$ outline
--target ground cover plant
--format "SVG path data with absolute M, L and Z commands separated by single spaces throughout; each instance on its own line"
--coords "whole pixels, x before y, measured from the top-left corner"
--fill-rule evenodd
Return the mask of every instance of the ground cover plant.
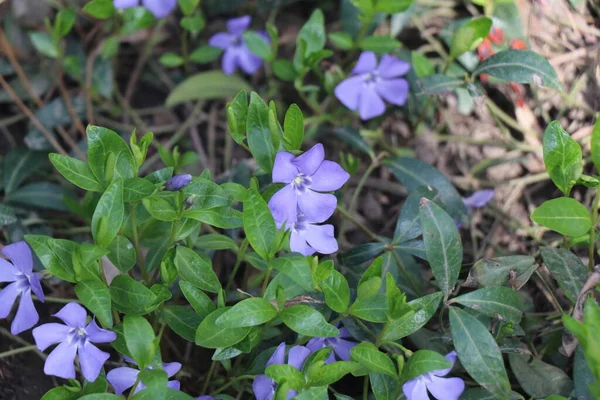
M 600 10 L 596 3 L 583 1 L 271 0 L 76 0 L 14 1 L 1 4 L 0 114 L 0 399 L 155 399 L 379 399 L 600 399 L 600 309 L 596 301 L 599 283 L 600 125 L 597 121 L 599 66 Z

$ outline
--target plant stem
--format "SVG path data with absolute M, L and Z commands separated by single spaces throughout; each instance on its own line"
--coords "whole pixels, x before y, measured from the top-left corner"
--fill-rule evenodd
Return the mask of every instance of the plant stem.
M 135 391 L 140 382 L 140 380 L 139 375 L 136 380 L 130 390 L 129 394 L 127 398 L 128 400 L 131 399 L 134 394 Z
M 243 376 L 236 377 L 232 379 L 224 385 L 220 387 L 211 393 L 211 396 L 213 396 L 220 393 L 237 382 L 238 382 L 245 379 L 254 379 L 256 375 L 241 375 Z
M 369 379 L 369 377 L 367 374 L 364 378 L 363 389 L 363 400 L 368 400 Z
M 135 204 L 131 204 L 131 219 L 132 229 L 133 243 L 135 250 L 138 264 L 140 267 L 144 281 L 147 281 L 147 277 L 148 278 L 145 266 L 145 260 L 141 251 L 139 240 L 139 236 L 136 219 L 136 208 Z
M 595 233 L 596 227 L 598 220 L 598 208 L 600 205 L 600 189 L 596 189 L 595 197 L 592 206 L 591 215 L 592 223 L 592 227 L 590 231 L 589 246 L 589 257 L 588 268 L 591 272 L 595 264 L 594 262 L 595 244 Z
M 7 351 L 0 353 L 0 359 L 12 356 L 18 354 L 26 352 L 37 349 L 37 345 L 30 345 L 26 346 Z
M 204 384 L 203 385 L 201 393 L 206 393 L 208 389 L 210 382 L 211 379 L 217 364 L 217 361 L 212 361 L 211 365 L 208 372 L 207 373 Z
M 347 219 L 353 223 L 366 234 L 368 235 L 371 240 L 379 242 L 380 240 L 378 236 L 374 233 L 367 227 L 356 219 L 356 218 L 343 208 L 339 205 L 338 204 L 337 209 L 343 217 Z
M 269 266 L 267 270 L 266 272 L 265 270 L 265 276 L 262 285 L 260 296 L 263 297 L 268 285 L 270 276 L 271 275 L 272 267 Z
M 230 274 L 229 278 L 224 290 L 226 292 L 230 289 L 231 285 L 232 285 L 239 268 L 243 260 L 248 246 L 248 242 L 247 239 L 244 239 L 237 254 L 237 257 L 236 262 L 232 271 Z

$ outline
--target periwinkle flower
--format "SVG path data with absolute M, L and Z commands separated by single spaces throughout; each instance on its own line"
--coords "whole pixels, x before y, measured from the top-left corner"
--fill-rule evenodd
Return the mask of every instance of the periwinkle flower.
M 273 400 L 277 388 L 277 383 L 265 375 L 258 375 L 253 382 L 253 391 L 257 400 Z M 289 350 L 287 364 L 292 366 L 300 371 L 311 352 L 307 347 L 301 346 L 294 346 Z M 276 364 L 286 364 L 285 359 L 285 343 L 281 343 L 266 364 L 267 367 Z M 287 399 L 291 399 L 297 395 L 297 391 L 293 390 L 288 390 Z
M 275 220 L 290 225 L 298 221 L 298 214 L 303 215 L 304 221 L 312 224 L 323 222 L 329 218 L 334 212 L 338 201 L 335 196 L 331 194 L 318 193 L 337 190 L 349 179 L 349 175 L 339 164 L 324 159 L 324 149 L 322 144 L 318 144 L 298 157 L 288 152 L 279 152 L 276 156 L 272 176 L 273 182 L 288 184 L 272 196 L 268 204 Z
M 479 190 L 475 192 L 470 196 L 462 199 L 469 212 L 474 208 L 481 208 L 488 204 L 487 203 L 493 199 L 495 193 L 494 190 L 488 189 L 484 190 Z
M 316 252 L 323 254 L 332 254 L 338 250 L 338 244 L 335 238 L 333 225 L 319 225 L 313 224 L 306 220 L 303 214 L 297 214 L 297 221 L 285 227 L 291 231 L 290 238 L 290 248 L 292 252 L 297 252 L 307 256 L 314 254 Z M 283 224 L 276 221 L 279 230 Z
M 325 338 L 317 337 L 311 339 L 306 345 L 307 348 L 313 352 L 317 351 L 323 348 L 331 346 L 333 350 L 331 354 L 325 362 L 327 364 L 335 362 L 336 360 L 343 361 L 348 361 L 350 358 L 350 350 L 359 343 L 344 340 L 344 338 L 352 338 L 349 332 L 346 328 L 340 328 L 338 337 L 329 337 Z
M 188 174 L 180 174 L 174 176 L 167 181 L 165 185 L 165 189 L 169 191 L 177 191 L 185 187 L 190 183 L 192 179 L 192 175 Z
M 87 381 L 92 382 L 96 380 L 103 365 L 109 357 L 109 353 L 102 351 L 91 343 L 106 343 L 114 341 L 117 337 L 115 333 L 100 328 L 93 319 L 86 327 L 87 313 L 85 309 L 77 303 L 71 302 L 66 305 L 57 313 L 53 315 L 63 321 L 66 325 L 55 323 L 47 323 L 36 328 L 32 331 L 38 350 L 43 351 L 51 345 L 56 343 L 60 343 L 49 355 L 45 362 L 44 369 L 45 374 L 52 375 L 67 379 L 74 379 L 76 375 L 74 365 L 75 355 L 79 354 L 79 361 L 83 375 Z
M 414 379 L 407 381 L 402 388 L 407 400 L 429 400 L 428 391 L 438 400 L 458 400 L 465 387 L 464 381 L 460 378 L 443 378 L 450 372 L 456 361 L 457 355 L 454 350 L 445 356 L 452 364 L 450 368 L 428 372 Z
M 207 395 L 202 395 L 204 396 L 200 396 L 195 399 L 196 400 L 217 400 L 217 399 L 211 396 Z
M 351 72 L 352 76 L 341 82 L 334 90 L 335 96 L 348 108 L 353 111 L 358 110 L 362 120 L 367 120 L 382 115 L 386 108 L 384 100 L 392 104 L 400 106 L 405 104 L 409 90 L 408 81 L 399 77 L 409 72 L 410 64 L 391 55 L 383 55 L 378 65 L 376 54 L 370 51 L 364 51 L 360 56 L 355 67 Z
M 137 380 L 140 370 L 135 368 L 127 367 L 119 367 L 108 372 L 106 376 L 107 381 L 113 386 L 117 395 L 121 395 L 126 390 L 132 387 Z M 162 368 L 167 374 L 169 378 L 175 375 L 181 368 L 181 363 L 175 362 L 167 363 L 162 364 Z M 180 382 L 177 380 L 172 380 L 167 382 L 167 387 L 176 390 L 180 390 Z M 146 386 L 141 382 L 139 382 L 134 390 L 134 394 L 146 388 Z M 135 361 L 128 357 L 124 357 L 126 361 L 136 365 Z M 152 367 L 148 367 L 148 369 L 152 369 Z
M 38 273 L 33 273 L 33 263 L 32 254 L 30 249 L 26 242 L 22 241 L 6 246 L 2 248 L 2 253 L 13 262 L 12 263 L 0 258 L 0 283 L 6 282 L 10 283 L 5 288 L 0 291 L 0 319 L 6 318 L 9 314 L 18 296 L 21 295 L 20 302 L 14 319 L 11 325 L 11 334 L 16 335 L 31 328 L 37 324 L 39 317 L 32 300 L 32 291 L 43 303 L 44 295 Z
M 141 0 L 142 6 L 148 10 L 158 19 L 166 17 L 176 6 L 178 0 Z M 124 9 L 129 8 L 136 7 L 140 4 L 140 0 L 113 0 L 113 4 L 116 9 Z
M 224 50 L 224 54 L 222 60 L 222 69 L 226 75 L 233 75 L 239 66 L 245 73 L 252 75 L 261 67 L 263 62 L 261 58 L 252 53 L 247 46 L 243 37 L 243 32 L 249 29 L 251 20 L 251 16 L 243 16 L 238 18 L 230 19 L 227 23 L 228 32 L 223 32 L 217 33 L 210 38 L 208 43 L 210 46 L 219 48 Z

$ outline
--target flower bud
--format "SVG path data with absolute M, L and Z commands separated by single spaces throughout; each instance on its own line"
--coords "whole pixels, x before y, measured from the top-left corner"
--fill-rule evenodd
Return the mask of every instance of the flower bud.
M 176 191 L 181 189 L 185 187 L 191 182 L 192 178 L 193 177 L 189 174 L 180 174 L 174 176 L 166 182 L 165 189 L 169 191 Z

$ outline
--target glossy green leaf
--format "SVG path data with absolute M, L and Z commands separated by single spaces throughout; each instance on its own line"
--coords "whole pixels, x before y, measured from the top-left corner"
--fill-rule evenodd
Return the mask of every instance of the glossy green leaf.
M 213 301 L 201 290 L 197 288 L 191 284 L 185 281 L 180 281 L 179 285 L 185 297 L 188 301 L 192 307 L 201 318 L 204 318 L 214 311 L 216 307 Z
M 45 155 L 41 152 L 32 151 L 22 148 L 18 148 L 10 151 L 4 158 L 2 165 L 2 181 L 5 194 L 9 194 L 20 186 L 22 182 L 42 167 L 45 162 Z
M 485 17 L 479 17 L 468 22 L 457 29 L 453 35 L 450 47 L 450 53 L 451 57 L 457 57 L 469 51 L 475 50 L 476 47 L 487 37 L 492 26 L 492 19 Z
M 545 265 L 551 273 L 553 277 L 557 282 L 560 288 L 566 297 L 574 303 L 581 292 L 587 279 L 588 273 L 587 268 L 578 256 L 566 249 L 549 247 L 541 247 L 540 251 Z
M 89 166 L 98 181 L 108 186 L 113 179 L 119 177 L 125 180 L 135 177 L 137 169 L 137 165 L 131 152 L 125 141 L 116 133 L 105 128 L 89 125 L 86 130 L 88 142 L 88 158 Z
M 592 132 L 590 153 L 592 161 L 597 171 L 600 171 L 600 118 L 598 118 L 595 124 Z
M 381 242 L 376 242 L 372 243 L 366 243 L 356 246 L 345 252 L 339 255 L 339 260 L 341 264 L 348 266 L 358 265 L 373 259 L 378 256 L 385 250 L 386 244 Z
M 545 166 L 547 171 L 555 185 L 568 197 L 572 187 L 580 177 L 582 173 L 583 167 L 582 151 L 580 145 L 563 129 L 558 121 L 554 121 L 549 124 L 544 133 L 543 140 L 543 153 Z
M 91 227 L 93 236 L 96 244 L 102 247 L 108 247 L 115 237 L 121 228 L 124 216 L 123 193 L 123 181 L 120 179 L 116 179 L 110 185 L 100 198 L 93 215 Z
M 310 292 L 314 290 L 314 286 L 311 268 L 309 262 L 306 257 L 296 253 L 289 254 L 286 254 L 273 260 L 271 263 L 272 268 L 284 274 L 293 281 L 295 282 L 306 291 Z
M 92 280 L 81 280 L 75 287 L 75 292 L 83 305 L 90 310 L 105 328 L 112 328 L 113 324 L 111 304 L 111 298 L 109 290 L 105 283 L 98 279 Z
M 376 400 L 397 400 L 398 394 L 401 390 L 400 385 L 400 381 L 396 378 L 386 374 L 374 373 L 369 374 L 369 378 L 371 385 L 372 390 Z
M 103 188 L 101 184 L 94 175 L 86 162 L 70 157 L 53 153 L 49 155 L 50 161 L 63 177 L 75 185 L 85 190 L 97 192 L 102 192 Z
M 54 22 L 53 31 L 53 35 L 57 38 L 61 38 L 67 35 L 71 30 L 75 22 L 76 17 L 76 13 L 73 9 L 69 8 L 62 8 L 56 15 Z
M 176 333 L 186 340 L 192 342 L 194 342 L 197 329 L 202 319 L 201 317 L 192 310 L 184 306 L 173 305 L 164 307 L 161 316 L 169 327 Z
M 371 372 L 380 373 L 392 376 L 397 378 L 397 372 L 393 362 L 386 354 L 380 351 L 370 342 L 363 342 L 353 347 L 350 351 L 351 360 L 357 362 Z
M 243 226 L 242 213 L 239 211 L 230 207 L 220 207 L 206 210 L 198 209 L 190 209 L 184 212 L 184 217 L 196 220 L 218 228 L 229 229 L 239 228 Z
M 98 19 L 106 19 L 110 17 L 115 14 L 116 10 L 113 4 L 113 0 L 92 0 L 87 3 L 83 6 L 83 11 Z
M 529 279 L 537 267 L 534 257 L 529 256 L 522 256 L 517 255 L 513 256 L 509 256 L 478 260 L 470 271 L 466 281 L 462 286 L 473 287 L 501 286 L 508 285 L 517 290 L 521 288 Z
M 33 182 L 20 187 L 5 196 L 4 200 L 8 203 L 13 204 L 66 212 L 70 209 L 67 207 L 65 198 L 70 198 L 69 193 L 62 187 L 56 184 L 49 182 Z
M 133 268 L 136 262 L 136 252 L 132 243 L 126 237 L 118 235 L 108 247 L 109 252 L 108 257 L 115 267 L 123 273 L 126 273 Z
M 433 75 L 428 75 L 421 78 L 417 81 L 418 87 L 417 95 L 424 95 L 431 96 L 450 92 L 460 87 L 465 83 L 464 79 L 457 79 L 459 78 L 438 74 L 431 74 Z
M 76 282 L 76 278 L 73 263 L 73 255 L 76 251 L 78 245 L 74 242 L 62 239 L 55 239 L 42 235 L 25 235 L 25 239 L 31 247 L 46 269 L 52 274 L 63 280 L 70 282 Z
M 304 140 L 304 118 L 301 110 L 296 104 L 292 104 L 287 110 L 284 121 L 284 140 L 288 145 L 290 150 L 299 150 Z
M 140 316 L 132 316 L 128 315 L 124 317 L 123 328 L 124 336 L 127 347 L 132 357 L 136 361 L 141 371 L 147 368 L 150 364 L 157 349 L 154 332 L 149 322 L 144 318 Z
M 115 277 L 111 283 L 109 289 L 114 308 L 128 315 L 142 315 L 150 312 L 157 307 L 156 302 L 158 296 L 154 293 L 143 284 L 126 275 L 120 274 Z
M 323 365 L 318 368 L 309 368 L 308 383 L 311 386 L 325 386 L 336 382 L 349 373 L 357 370 L 361 367 L 358 363 L 351 361 L 339 361 L 332 363 Z
M 368 36 L 360 41 L 359 46 L 361 50 L 366 51 L 371 51 L 377 54 L 388 54 L 393 52 L 401 46 L 401 43 L 397 40 L 389 36 Z
M 197 345 L 208 348 L 222 348 L 232 346 L 241 341 L 246 337 L 252 328 L 250 327 L 226 328 L 216 325 L 216 320 L 222 315 L 232 308 L 230 307 L 224 307 L 217 309 L 207 316 L 200 324 L 196 332 L 195 341 Z
M 215 321 L 218 326 L 231 328 L 256 326 L 267 322 L 277 317 L 278 313 L 276 308 L 266 300 L 257 296 L 256 298 L 248 298 L 237 303 Z
M 350 299 L 350 291 L 348 282 L 343 274 L 335 270 L 333 270 L 329 276 L 318 284 L 323 292 L 327 306 L 338 313 L 342 313 L 346 311 L 349 305 Z
M 272 379 L 276 382 L 280 384 L 284 382 L 288 384 L 291 389 L 298 390 L 304 387 L 306 383 L 305 378 L 299 370 L 293 366 L 288 364 L 274 364 L 266 367 L 265 371 L 265 375 Z
M 589 212 L 586 207 L 573 198 L 563 197 L 546 201 L 534 210 L 531 215 L 531 219 L 535 222 L 550 229 L 566 236 L 571 236 L 575 237 L 583 235 L 587 233 L 591 227 L 591 217 Z
M 284 324 L 294 331 L 303 335 L 315 337 L 334 337 L 339 335 L 339 330 L 328 323 L 320 312 L 306 305 L 295 305 L 285 309 L 280 313 L 280 317 Z
M 270 45 L 268 41 L 259 33 L 255 31 L 245 31 L 243 34 L 244 41 L 249 50 L 254 54 L 263 60 L 272 61 L 273 57 L 272 50 Z
M 268 122 L 269 118 L 269 108 L 266 103 L 262 100 L 258 94 L 252 92 L 250 96 L 250 101 L 246 125 L 248 145 L 257 163 L 269 175 L 272 171 L 276 150 L 272 142 L 271 133 Z
M 416 378 L 426 373 L 437 370 L 442 370 L 452 368 L 452 363 L 445 357 L 443 355 L 431 350 L 418 350 L 409 358 L 403 372 L 403 378 L 407 380 Z
M 409 313 L 398 319 L 389 322 L 387 328 L 382 337 L 382 341 L 395 341 L 403 338 L 415 332 L 423 327 L 434 315 L 438 308 L 443 296 L 443 292 L 437 292 L 414 300 L 408 303 L 415 313 Z
M 201 177 L 196 177 L 191 181 L 189 185 L 185 187 L 184 192 L 187 196 L 194 196 L 193 209 L 210 209 L 226 206 L 229 204 L 228 193 L 220 186 L 208 179 L 205 179 Z
M 246 236 L 253 249 L 265 260 L 270 260 L 274 248 L 277 231 L 272 214 L 265 201 L 256 189 L 248 189 L 244 202 L 243 219 Z
M 235 241 L 228 236 L 221 234 L 207 234 L 201 236 L 196 240 L 195 245 L 197 248 L 215 250 L 232 250 L 237 251 L 238 247 Z
M 183 81 L 171 91 L 165 103 L 167 107 L 172 107 L 183 102 L 197 100 L 207 100 L 232 98 L 241 90 L 250 90 L 248 84 L 240 77 L 235 75 L 229 76 L 220 71 L 207 71 L 198 73 L 189 77 Z
M 388 308 L 387 299 L 384 294 L 376 294 L 376 295 L 364 298 L 358 298 L 352 305 L 349 310 L 350 314 L 366 321 L 375 322 L 387 322 L 388 318 Z
M 156 190 L 156 186 L 147 179 L 141 178 L 132 178 L 124 181 L 123 194 L 123 198 L 124 202 L 136 202 L 144 199 L 152 195 Z
M 534 357 L 530 359 L 530 355 L 511 353 L 509 356 L 510 365 L 514 375 L 525 392 L 534 398 L 545 398 L 552 395 L 556 395 L 569 396 L 574 388 L 573 382 L 563 370 L 563 369 L 544 362 Z
M 454 298 L 449 302 L 456 302 L 473 309 L 492 318 L 497 318 L 508 322 L 519 323 L 521 319 L 523 310 L 523 302 L 520 294 L 514 290 L 510 288 L 502 286 L 490 286 Z
M 184 246 L 179 246 L 176 251 L 176 255 L 174 261 L 176 267 L 182 279 L 199 288 L 208 291 L 216 293 L 221 289 L 221 285 L 208 257 L 204 258 L 193 250 Z
M 306 49 L 304 55 L 308 56 L 312 53 L 318 52 L 324 48 L 326 40 L 325 25 L 325 20 L 323 12 L 319 9 L 315 9 L 308 20 L 302 27 L 298 33 L 297 42 L 304 41 L 306 44 Z

